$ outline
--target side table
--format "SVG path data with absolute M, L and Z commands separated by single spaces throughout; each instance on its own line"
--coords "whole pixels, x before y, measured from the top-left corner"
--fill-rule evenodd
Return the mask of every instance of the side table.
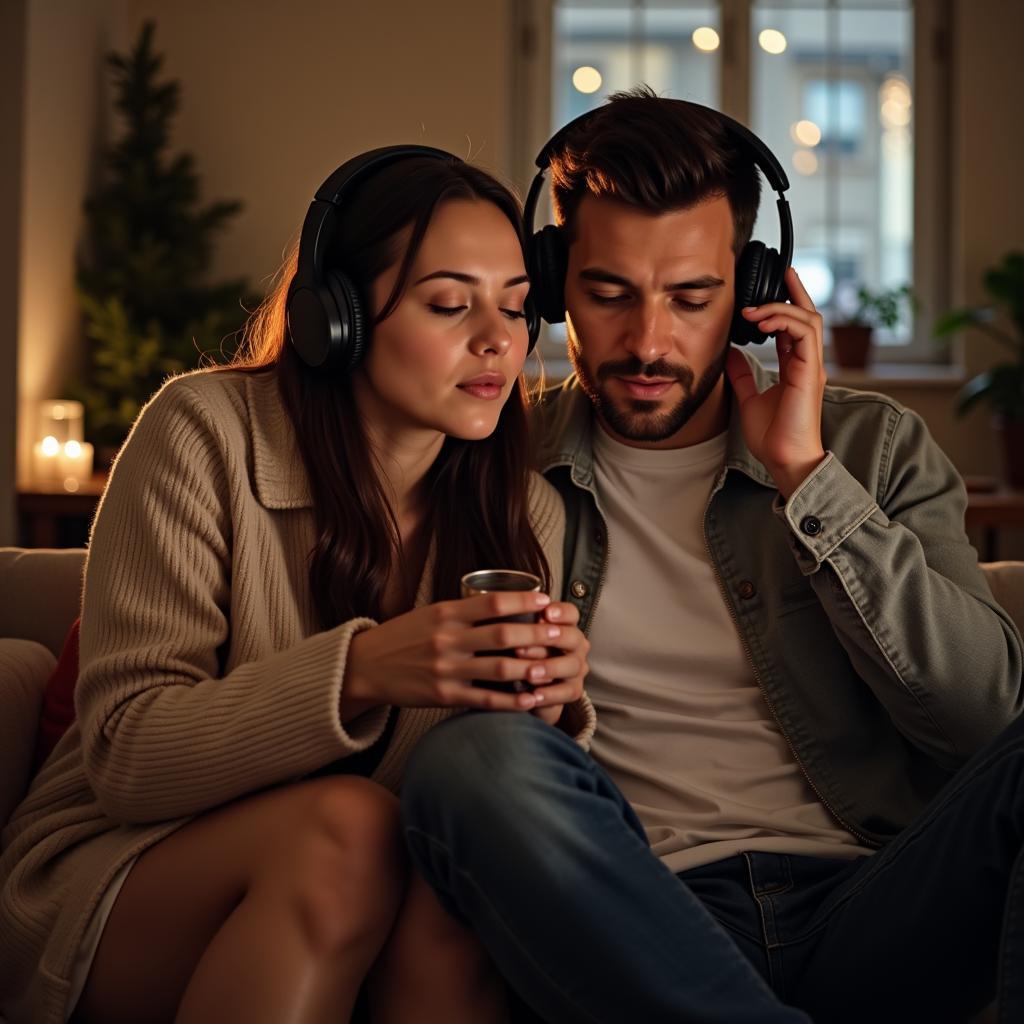
M 81 483 L 77 491 L 71 492 L 60 489 L 29 485 L 18 488 L 16 502 L 20 545 L 27 547 L 69 547 L 84 546 L 100 498 L 106 483 L 106 474 L 96 474 L 88 481 Z
M 999 483 L 991 489 L 971 489 L 971 481 L 967 479 L 968 489 L 968 500 L 965 516 L 965 529 L 979 528 L 982 532 L 982 545 L 981 556 L 983 561 L 994 561 L 999 558 L 998 531 L 1004 527 L 1024 527 L 1024 491 L 1013 489 Z

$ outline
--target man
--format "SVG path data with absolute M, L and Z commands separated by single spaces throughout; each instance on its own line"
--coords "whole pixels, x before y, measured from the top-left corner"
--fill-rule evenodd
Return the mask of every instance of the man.
M 1024 1019 L 1024 942 L 1015 913 L 1023 912 L 1024 778 L 1020 636 L 990 595 L 963 530 L 964 493 L 959 478 L 918 417 L 884 396 L 825 387 L 821 318 L 792 269 L 784 280 L 792 300 L 734 311 L 735 263 L 751 234 L 759 197 L 756 168 L 713 112 L 641 91 L 618 95 L 562 143 L 550 160 L 555 210 L 568 250 L 564 292 L 573 376 L 541 409 L 541 469 L 562 494 L 567 508 L 566 586 L 592 643 L 588 689 L 599 718 L 591 759 L 560 732 L 527 715 L 474 715 L 448 722 L 426 737 L 409 768 L 403 797 L 412 856 L 452 911 L 473 926 L 512 985 L 543 1019 L 554 1022 L 967 1021 L 999 991 L 1006 1020 Z M 779 374 L 770 374 L 729 342 L 734 314 L 778 337 Z

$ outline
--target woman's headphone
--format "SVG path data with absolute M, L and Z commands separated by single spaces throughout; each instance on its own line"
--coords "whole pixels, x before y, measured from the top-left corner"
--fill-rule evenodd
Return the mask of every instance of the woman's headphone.
M 452 163 L 463 163 L 457 156 L 436 148 L 416 145 L 399 145 L 379 148 L 354 157 L 336 169 L 318 189 L 305 217 L 301 233 L 296 271 L 288 290 L 286 308 L 287 332 L 294 349 L 305 364 L 312 368 L 333 372 L 351 372 L 364 356 L 370 339 L 369 307 L 353 281 L 344 271 L 326 264 L 339 225 L 345 199 L 354 187 L 380 168 L 403 159 L 415 157 L 428 157 Z M 528 301 L 525 311 L 530 351 L 536 342 L 540 324 L 533 302 Z
M 743 307 L 788 300 L 789 296 L 784 283 L 784 274 L 792 259 L 793 231 L 789 205 L 783 194 L 790 186 L 780 162 L 760 139 L 739 122 L 713 109 L 686 101 L 672 100 L 717 117 L 737 145 L 748 152 L 778 196 L 777 204 L 781 228 L 781 253 L 756 240 L 747 242 L 736 264 L 735 304 L 730 336 L 734 344 L 761 343 L 769 338 L 755 324 L 743 319 L 739 312 Z M 550 324 L 565 322 L 564 289 L 568 263 L 568 248 L 564 229 L 550 224 L 535 232 L 534 219 L 546 172 L 554 153 L 560 150 L 566 137 L 605 109 L 600 107 L 578 117 L 563 127 L 545 144 L 535 162 L 539 170 L 530 187 L 524 214 L 528 239 L 528 268 L 531 279 L 531 294 L 540 316 Z

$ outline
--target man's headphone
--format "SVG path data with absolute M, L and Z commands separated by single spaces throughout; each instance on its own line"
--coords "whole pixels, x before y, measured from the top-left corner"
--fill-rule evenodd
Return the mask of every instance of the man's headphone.
M 351 372 L 365 355 L 371 335 L 370 309 L 352 279 L 342 270 L 327 265 L 332 243 L 336 235 L 345 200 L 354 187 L 382 167 L 411 157 L 426 157 L 462 164 L 461 158 L 440 149 L 417 145 L 398 145 L 375 149 L 352 158 L 336 169 L 318 189 L 305 217 L 300 237 L 297 267 L 287 294 L 286 317 L 288 335 L 295 350 L 303 362 L 311 368 L 344 373 Z M 525 311 L 530 351 L 536 343 L 540 322 L 533 303 L 528 300 Z
M 730 336 L 734 344 L 760 343 L 771 337 L 740 315 L 742 307 L 789 300 L 783 274 L 793 258 L 793 230 L 789 205 L 783 194 L 789 187 L 788 178 L 776 157 L 761 140 L 742 124 L 719 112 L 687 101 L 672 100 L 715 116 L 738 146 L 748 152 L 778 196 L 777 204 L 781 228 L 781 253 L 756 240 L 747 242 L 736 263 L 735 303 Z M 530 187 L 524 214 L 528 240 L 528 268 L 531 279 L 531 294 L 540 316 L 550 324 L 565 322 L 564 290 L 568 264 L 568 248 L 564 229 L 552 224 L 534 232 L 535 213 L 551 157 L 560 150 L 567 136 L 605 109 L 600 107 L 578 117 L 563 127 L 545 144 L 535 162 L 539 170 Z

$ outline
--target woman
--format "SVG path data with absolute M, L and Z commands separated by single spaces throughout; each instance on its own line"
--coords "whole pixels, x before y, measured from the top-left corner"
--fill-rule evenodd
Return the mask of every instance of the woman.
M 369 351 L 350 373 L 306 365 L 289 337 L 284 314 L 296 259 L 250 326 L 245 353 L 230 366 L 170 380 L 143 411 L 115 465 L 92 535 L 84 591 L 76 723 L 48 759 L 3 836 L 0 1001 L 32 1021 L 171 1021 L 345 1021 L 365 983 L 373 1021 L 489 1022 L 506 1018 L 501 985 L 471 935 L 443 911 L 421 879 L 408 877 L 394 795 L 408 751 L 435 722 L 467 708 L 538 714 L 587 743 L 594 717 L 582 690 L 587 645 L 572 607 L 532 593 L 457 598 L 459 575 L 483 567 L 536 571 L 557 594 L 562 525 L 558 497 L 528 469 L 522 367 L 527 350 L 525 279 L 518 208 L 509 193 L 489 176 L 448 155 L 403 155 L 364 174 L 339 208 L 326 259 L 333 289 L 343 268 L 371 320 Z M 473 680 L 527 679 L 537 683 L 535 693 L 511 694 L 473 685 Z M 474 623 L 524 612 L 543 612 L 539 623 Z M 475 655 L 510 647 L 516 656 Z M 309 254 L 300 252 L 298 286 Z

